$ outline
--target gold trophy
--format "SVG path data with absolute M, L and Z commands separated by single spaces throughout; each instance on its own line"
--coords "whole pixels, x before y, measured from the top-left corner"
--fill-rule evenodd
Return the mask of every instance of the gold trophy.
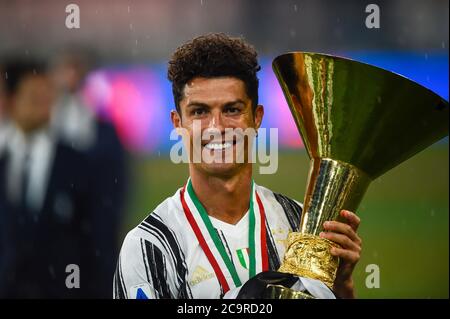
M 356 211 L 370 182 L 427 147 L 448 135 L 449 125 L 449 105 L 447 101 L 424 87 L 400 75 L 366 64 L 339 57 L 314 53 L 294 52 L 279 56 L 273 60 L 273 68 L 283 91 L 311 161 L 304 202 L 302 217 L 298 231 L 289 233 L 286 253 L 279 272 L 320 280 L 328 287 L 332 289 L 340 259 L 330 254 L 330 248 L 336 244 L 319 236 L 326 220 L 339 220 L 339 213 L 342 209 Z M 285 287 L 272 285 L 270 296 L 274 298 L 309 298 L 304 294 Z

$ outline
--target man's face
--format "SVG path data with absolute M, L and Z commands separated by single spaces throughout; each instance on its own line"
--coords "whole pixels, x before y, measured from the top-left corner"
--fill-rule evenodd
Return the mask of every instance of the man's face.
M 49 80 L 46 76 L 40 75 L 29 75 L 22 80 L 13 96 L 11 98 L 11 117 L 21 129 L 27 132 L 40 128 L 49 122 L 51 111 L 51 107 L 53 103 L 54 94 L 53 89 Z
M 74 93 L 79 90 L 86 72 L 82 67 L 77 65 L 74 63 L 70 63 L 70 61 L 66 61 L 59 64 L 55 69 L 52 74 L 54 82 L 59 89 L 66 91 L 70 93 Z
M 190 154 L 191 164 L 194 168 L 210 175 L 231 176 L 237 173 L 248 164 L 250 139 L 238 134 L 229 134 L 231 130 L 240 129 L 237 132 L 251 128 L 255 130 L 259 128 L 263 115 L 263 107 L 259 105 L 254 112 L 252 108 L 252 101 L 247 95 L 243 81 L 233 77 L 225 77 L 209 78 L 195 77 L 185 85 L 183 98 L 180 102 L 180 114 L 172 111 L 172 120 L 175 127 L 185 129 L 189 136 L 189 140 L 185 139 L 185 143 L 189 143 L 188 149 L 193 150 Z M 197 163 L 193 158 L 196 154 L 201 161 Z M 236 160 L 240 155 L 244 160 L 240 162 Z M 214 160 L 205 161 L 205 156 Z M 194 128 L 199 129 L 199 132 L 194 132 Z M 194 143 L 200 147 L 195 147 Z

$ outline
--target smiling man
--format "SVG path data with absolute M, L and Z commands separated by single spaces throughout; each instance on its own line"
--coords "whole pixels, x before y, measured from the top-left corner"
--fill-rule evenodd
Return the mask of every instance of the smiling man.
M 189 178 L 185 185 L 154 209 L 152 213 L 126 236 L 121 251 L 114 280 L 114 298 L 222 298 L 228 293 L 237 292 L 247 282 L 262 272 L 277 270 L 284 256 L 286 235 L 298 228 L 303 206 L 296 201 L 258 185 L 252 180 L 252 165 L 250 159 L 251 135 L 236 134 L 232 139 L 226 134 L 226 130 L 241 131 L 252 129 L 256 132 L 260 126 L 264 112 L 263 106 L 258 104 L 258 79 L 256 75 L 260 68 L 255 49 L 240 38 L 232 38 L 222 34 L 211 34 L 196 38 L 177 49 L 169 62 L 168 76 L 172 84 L 176 110 L 170 114 L 174 127 L 187 132 L 186 145 L 190 151 Z M 333 291 L 336 296 L 342 298 L 354 298 L 352 272 L 359 259 L 361 248 L 361 240 L 356 233 L 360 218 L 351 212 L 342 211 L 341 215 L 346 223 L 330 221 L 325 223 L 322 236 L 339 244 L 342 248 L 335 248 L 330 252 L 341 259 Z M 192 160 L 197 151 L 202 153 L 200 161 Z M 200 149 L 195 149 L 195 139 L 201 139 Z M 214 159 L 206 162 L 205 156 Z M 238 160 L 241 155 L 244 161 Z

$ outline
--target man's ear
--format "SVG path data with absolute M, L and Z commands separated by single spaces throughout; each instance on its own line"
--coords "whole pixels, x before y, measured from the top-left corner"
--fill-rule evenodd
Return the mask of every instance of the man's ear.
M 263 105 L 257 105 L 256 109 L 255 110 L 254 120 L 255 122 L 255 128 L 258 129 L 261 125 L 264 114 L 264 109 Z
M 181 117 L 177 110 L 172 110 L 171 113 L 171 120 L 174 127 L 175 128 L 180 128 L 182 123 Z

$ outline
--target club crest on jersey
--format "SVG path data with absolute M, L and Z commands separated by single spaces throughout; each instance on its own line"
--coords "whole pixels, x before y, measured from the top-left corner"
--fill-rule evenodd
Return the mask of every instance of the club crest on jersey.
M 248 270 L 249 268 L 249 248 L 242 248 L 236 250 L 237 256 L 240 263 L 243 268 Z

